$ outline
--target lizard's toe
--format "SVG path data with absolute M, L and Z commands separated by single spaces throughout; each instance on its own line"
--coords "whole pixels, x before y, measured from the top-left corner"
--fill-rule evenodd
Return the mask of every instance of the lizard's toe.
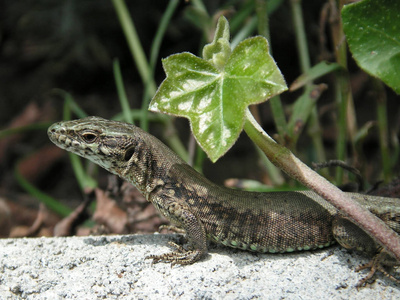
M 170 262 L 172 266 L 176 264 L 185 265 L 192 264 L 197 261 L 200 260 L 203 255 L 203 253 L 199 250 L 185 250 L 182 248 L 177 251 L 176 251 L 159 255 L 150 255 L 145 258 L 148 259 L 153 259 L 152 263 L 165 262 L 167 263 Z
M 377 254 L 371 261 L 365 264 L 358 266 L 356 269 L 357 272 L 366 269 L 370 269 L 369 273 L 362 279 L 358 282 L 356 286 L 357 288 L 365 286 L 370 280 L 373 280 L 374 274 L 378 271 L 382 273 L 389 278 L 395 282 L 400 283 L 400 280 L 391 274 L 393 267 L 398 267 L 399 263 L 390 255 L 385 251 L 383 250 Z

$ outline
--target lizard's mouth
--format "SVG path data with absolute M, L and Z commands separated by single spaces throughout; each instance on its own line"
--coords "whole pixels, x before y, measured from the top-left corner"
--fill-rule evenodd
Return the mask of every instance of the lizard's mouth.
M 55 123 L 49 127 L 47 132 L 49 138 L 54 144 L 63 149 L 71 151 L 78 148 L 81 148 L 81 143 L 80 143 L 75 139 L 67 135 L 66 132 L 65 128 L 58 123 Z
M 95 145 L 93 148 L 83 142 L 79 140 L 79 136 L 75 136 L 72 132 L 66 129 L 62 122 L 53 124 L 49 127 L 47 132 L 49 138 L 54 144 L 63 149 L 78 155 L 89 159 L 103 166 L 104 164 L 101 159 L 94 155 L 92 155 L 96 153 Z

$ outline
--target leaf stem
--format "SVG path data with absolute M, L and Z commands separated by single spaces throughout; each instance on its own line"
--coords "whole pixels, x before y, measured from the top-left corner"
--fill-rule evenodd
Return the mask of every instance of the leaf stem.
M 343 192 L 324 178 L 315 172 L 302 162 L 288 149 L 278 144 L 264 131 L 247 109 L 247 117 L 244 128 L 249 137 L 258 145 L 271 161 L 275 165 L 287 174 L 315 192 L 345 214 L 359 226 L 369 234 L 377 241 L 384 246 L 387 251 L 400 260 L 400 237 L 381 220 L 375 216 L 365 208 L 360 206 L 347 194 Z

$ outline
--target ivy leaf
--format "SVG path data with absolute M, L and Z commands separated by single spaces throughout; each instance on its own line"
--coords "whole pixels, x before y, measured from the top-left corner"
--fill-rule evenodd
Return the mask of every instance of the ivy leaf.
M 166 73 L 166 77 L 150 104 L 150 110 L 185 117 L 189 119 L 192 131 L 197 141 L 210 158 L 214 162 L 226 152 L 234 144 L 243 128 L 247 107 L 252 104 L 260 103 L 287 89 L 286 84 L 274 61 L 268 52 L 268 41 L 262 37 L 254 37 L 243 41 L 229 54 L 224 46 L 207 45 L 205 51 L 206 60 L 189 53 L 181 53 L 170 56 L 163 60 L 163 66 Z M 226 31 L 223 27 L 217 39 L 219 45 L 226 45 L 227 39 Z M 214 60 L 219 55 L 226 58 Z M 225 65 L 219 63 L 225 60 Z
M 227 20 L 225 17 L 221 17 L 218 22 L 213 42 L 207 45 L 203 49 L 203 58 L 213 64 L 218 70 L 223 70 L 227 60 L 231 53 L 231 49 L 229 41 L 230 34 L 229 31 L 229 25 Z
M 400 9 L 400 1 L 384 0 L 365 0 L 357 3 L 344 6 L 342 10 L 343 27 L 350 49 L 354 58 L 359 66 L 371 75 L 379 78 L 394 90 L 398 94 L 400 94 L 400 23 L 399 19 Z

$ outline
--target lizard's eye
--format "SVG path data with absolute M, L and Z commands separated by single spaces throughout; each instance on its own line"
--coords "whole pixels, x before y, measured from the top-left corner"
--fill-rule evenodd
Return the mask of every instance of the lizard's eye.
M 82 134 L 82 137 L 86 143 L 91 143 L 95 142 L 96 138 L 97 140 L 97 135 L 96 135 L 93 133 L 90 132 Z

